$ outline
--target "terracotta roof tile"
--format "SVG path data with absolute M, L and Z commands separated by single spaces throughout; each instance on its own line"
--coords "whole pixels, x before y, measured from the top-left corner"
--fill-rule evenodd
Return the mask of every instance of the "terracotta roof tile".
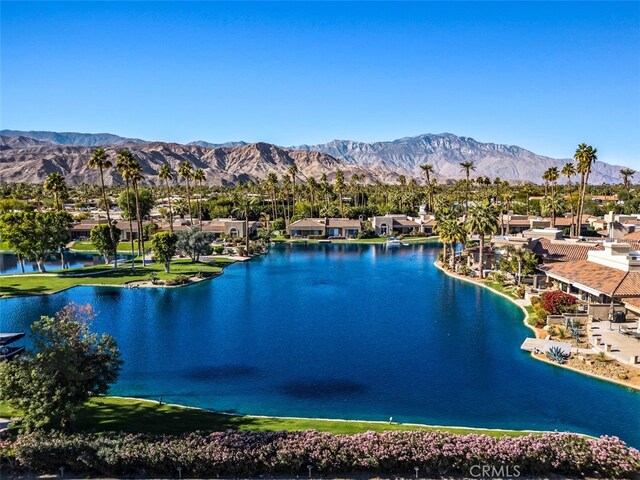
M 618 296 L 635 296 L 640 295 L 640 272 L 629 272 L 615 290 L 615 294 Z
M 561 241 L 554 242 L 542 237 L 533 248 L 534 252 L 545 260 L 554 261 L 562 261 L 587 260 L 589 250 L 600 250 L 604 249 L 601 245 L 595 244 Z
M 586 260 L 578 260 L 578 261 L 555 263 L 546 265 L 540 268 L 553 276 L 558 276 L 573 283 L 577 283 L 610 296 L 612 296 L 627 274 L 627 272 L 597 264 Z

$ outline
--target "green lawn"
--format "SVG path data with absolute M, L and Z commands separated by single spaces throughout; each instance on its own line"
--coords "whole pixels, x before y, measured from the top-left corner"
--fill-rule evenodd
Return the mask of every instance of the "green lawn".
M 507 287 L 498 282 L 488 281 L 483 281 L 482 283 L 492 289 L 499 292 L 504 294 L 514 299 L 518 299 L 513 290 L 513 286 Z
M 93 244 L 89 241 L 77 241 L 70 247 L 70 251 L 74 251 L 92 253 L 98 253 Z M 131 242 L 119 242 L 117 249 L 118 252 L 125 253 L 131 253 Z M 146 251 L 150 251 L 150 242 L 145 242 Z M 134 241 L 134 249 L 137 253 L 137 241 Z
M 135 270 L 131 270 L 130 265 L 120 265 L 117 271 L 110 265 L 98 265 L 77 269 L 56 272 L 55 275 L 31 274 L 24 274 L 0 278 L 0 297 L 52 293 L 77 285 L 123 285 L 135 281 L 148 280 L 150 273 L 155 272 L 160 280 L 172 279 L 179 275 L 195 276 L 200 272 L 207 274 L 216 274 L 221 272 L 224 267 L 233 262 L 233 260 L 221 258 L 208 263 L 193 263 L 187 259 L 174 260 L 171 264 L 171 273 L 167 274 L 161 264 L 149 264 L 143 269 L 138 262 Z
M 530 432 L 495 430 L 482 430 L 448 427 L 434 427 L 381 422 L 347 421 L 305 419 L 227 415 L 204 410 L 192 409 L 169 405 L 160 405 L 149 401 L 108 397 L 102 397 L 91 400 L 80 414 L 76 427 L 78 430 L 98 432 L 119 431 L 135 433 L 178 434 L 197 430 L 206 432 L 223 431 L 230 429 L 249 431 L 277 431 L 286 430 L 293 431 L 314 429 L 339 434 L 350 434 L 369 431 L 404 430 L 439 430 L 462 434 L 473 433 L 483 433 L 492 436 L 519 436 Z M 0 403 L 0 417 L 8 417 L 17 413 L 8 408 L 6 404 Z

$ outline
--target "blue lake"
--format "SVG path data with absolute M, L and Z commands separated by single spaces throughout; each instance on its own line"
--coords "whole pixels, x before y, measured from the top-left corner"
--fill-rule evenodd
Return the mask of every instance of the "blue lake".
M 24 331 L 38 315 L 51 314 L 70 302 L 92 304 L 98 313 L 93 329 L 113 334 L 120 345 L 125 363 L 120 380 L 112 389 L 113 394 L 146 397 L 229 412 L 273 415 L 382 420 L 436 424 L 519 429 L 566 430 L 598 435 L 615 435 L 635 446 L 640 446 L 640 393 L 533 360 L 518 347 L 531 332 L 522 324 L 522 313 L 516 306 L 491 292 L 444 275 L 433 266 L 437 246 L 419 245 L 397 248 L 362 245 L 280 245 L 272 248 L 269 255 L 228 267 L 220 278 L 179 289 L 128 289 L 83 287 L 53 295 L 0 300 L 0 331 Z

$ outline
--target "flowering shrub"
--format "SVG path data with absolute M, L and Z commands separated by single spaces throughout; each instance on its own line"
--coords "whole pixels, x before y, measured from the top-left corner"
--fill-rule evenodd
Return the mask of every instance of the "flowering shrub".
M 542 293 L 541 298 L 541 305 L 548 314 L 553 315 L 558 315 L 564 312 L 573 311 L 577 301 L 575 297 L 562 291 L 556 290 L 558 291 L 550 291 Z
M 156 436 L 137 434 L 29 434 L 19 437 L 13 444 L 14 460 L 18 468 L 35 472 L 52 472 L 63 466 L 68 470 L 105 475 L 174 475 L 179 466 L 186 477 L 216 476 L 221 475 L 243 477 L 266 474 L 283 475 L 305 474 L 309 465 L 316 473 L 333 474 L 348 472 L 411 472 L 417 466 L 423 475 L 468 474 L 473 465 L 517 465 L 521 473 L 529 475 L 555 473 L 567 475 L 617 478 L 632 475 L 640 470 L 640 453 L 615 437 L 588 438 L 573 434 L 555 433 L 514 437 L 493 438 L 483 435 L 457 435 L 441 432 L 412 431 L 374 432 L 352 435 L 337 435 L 315 431 L 263 433 L 228 431 L 210 434 L 194 433 L 182 436 Z

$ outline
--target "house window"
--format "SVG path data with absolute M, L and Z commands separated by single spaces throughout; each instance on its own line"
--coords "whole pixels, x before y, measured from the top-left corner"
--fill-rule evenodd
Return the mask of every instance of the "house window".
M 386 223 L 382 223 L 380 226 L 380 234 L 385 235 L 388 233 L 388 227 Z
M 236 237 L 240 234 L 239 233 L 237 229 L 238 228 L 231 228 L 229 232 L 230 236 L 235 237 Z

